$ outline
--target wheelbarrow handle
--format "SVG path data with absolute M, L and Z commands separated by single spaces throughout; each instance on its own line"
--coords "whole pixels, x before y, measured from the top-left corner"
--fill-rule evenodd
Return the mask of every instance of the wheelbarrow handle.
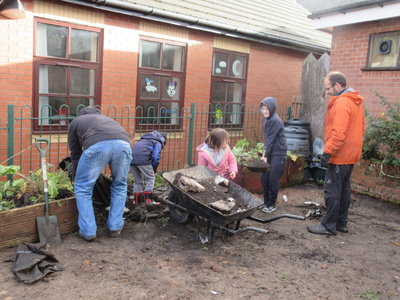
M 41 157 L 45 157 L 47 151 L 49 147 L 49 139 L 45 138 L 35 138 L 35 145 L 39 152 Z M 45 144 L 45 147 L 43 148 L 41 148 L 42 143 L 43 144 Z

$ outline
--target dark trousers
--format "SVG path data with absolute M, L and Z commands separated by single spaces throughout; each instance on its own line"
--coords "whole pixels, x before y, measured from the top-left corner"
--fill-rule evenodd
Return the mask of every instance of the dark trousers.
M 261 183 L 263 188 L 264 194 L 264 204 L 267 206 L 275 206 L 278 194 L 280 177 L 282 176 L 285 165 L 286 159 L 286 154 L 282 155 L 273 155 L 268 158 L 268 162 L 270 165 L 270 171 L 265 173 L 261 173 Z
M 321 222 L 328 230 L 335 233 L 337 226 L 346 226 L 347 224 L 348 211 L 351 200 L 351 195 L 350 178 L 354 165 L 341 165 L 329 164 L 327 170 L 325 179 L 324 194 L 325 204 L 327 211 Z

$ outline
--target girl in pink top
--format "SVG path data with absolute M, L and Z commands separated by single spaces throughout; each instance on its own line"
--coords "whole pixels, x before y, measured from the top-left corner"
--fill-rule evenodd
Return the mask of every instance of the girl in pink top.
M 228 177 L 231 179 L 235 178 L 238 170 L 237 166 L 237 162 L 235 157 L 232 152 L 228 144 L 229 140 L 229 134 L 224 129 L 218 128 L 214 128 L 206 138 L 203 144 L 199 145 L 196 149 L 199 153 L 198 154 L 198 165 L 205 166 L 223 176 Z

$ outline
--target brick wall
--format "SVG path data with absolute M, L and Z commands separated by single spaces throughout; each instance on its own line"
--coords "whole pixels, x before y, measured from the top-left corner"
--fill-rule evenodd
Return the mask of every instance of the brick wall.
M 358 91 L 365 97 L 366 108 L 371 112 L 377 114 L 384 111 L 379 99 L 376 97 L 372 89 L 377 89 L 380 93 L 391 101 L 395 101 L 400 102 L 400 71 L 363 71 L 360 69 L 366 66 L 369 42 L 369 34 L 375 33 L 400 30 L 400 18 L 394 18 L 394 19 L 378 21 L 342 26 L 334 28 L 331 53 L 331 64 L 330 69 L 342 71 L 347 77 L 350 85 Z
M 34 82 L 32 63 L 34 52 L 34 17 L 56 20 L 67 23 L 99 28 L 103 30 L 102 50 L 103 54 L 101 86 L 101 99 L 103 107 L 107 109 L 110 105 L 135 107 L 137 103 L 138 44 L 141 34 L 168 40 L 176 40 L 187 43 L 186 75 L 184 95 L 185 107 L 189 107 L 190 103 L 208 104 L 210 100 L 211 77 L 214 46 L 228 50 L 242 51 L 249 55 L 246 92 L 246 104 L 258 104 L 260 100 L 267 96 L 277 97 L 279 108 L 289 106 L 294 96 L 298 96 L 300 91 L 300 80 L 302 64 L 308 53 L 284 48 L 224 37 L 222 38 L 210 33 L 163 24 L 162 25 L 149 21 L 144 25 L 142 20 L 133 17 L 107 12 L 97 11 L 63 2 L 38 0 L 23 0 L 27 18 L 16 20 L 12 20 L 0 16 L 0 125 L 0 138 L 3 142 L 0 146 L 0 161 L 5 160 L 7 151 L 7 129 L 7 104 L 16 104 L 16 117 L 29 117 L 32 111 L 27 107 L 23 114 L 19 111 L 23 105 L 32 106 Z M 26 121 L 26 125 L 17 128 L 19 136 L 15 139 L 15 153 L 31 144 L 30 121 Z M 206 132 L 200 132 L 196 143 L 203 139 Z M 206 125 L 208 120 L 198 120 Z
M 374 197 L 387 201 L 395 203 L 400 204 L 400 179 L 395 179 L 387 177 L 382 175 L 380 171 L 380 164 L 372 162 L 368 160 L 362 160 L 355 165 L 352 175 L 351 180 L 351 187 L 353 191 L 361 194 L 365 194 Z

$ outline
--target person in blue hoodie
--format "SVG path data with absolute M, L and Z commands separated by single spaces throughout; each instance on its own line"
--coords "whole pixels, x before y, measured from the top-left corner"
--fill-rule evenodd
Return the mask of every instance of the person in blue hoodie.
M 269 213 L 276 210 L 275 203 L 276 203 L 279 187 L 280 177 L 282 176 L 284 169 L 286 160 L 287 150 L 286 138 L 284 132 L 284 124 L 276 112 L 277 102 L 275 98 L 267 97 L 261 101 L 259 108 L 263 116 L 263 128 L 265 143 L 265 152 L 263 158 L 264 161 L 270 164 L 270 171 L 261 174 L 261 182 L 264 193 L 264 206 L 261 210 L 264 212 Z
M 157 131 L 152 131 L 154 132 L 147 133 L 141 136 L 140 140 L 136 142 L 132 148 L 132 158 L 130 172 L 134 177 L 133 191 L 136 205 L 144 201 L 148 204 L 157 204 L 154 200 L 153 190 L 155 181 L 155 173 L 159 165 L 162 151 L 166 143 L 167 135 L 166 133 L 161 133 Z

